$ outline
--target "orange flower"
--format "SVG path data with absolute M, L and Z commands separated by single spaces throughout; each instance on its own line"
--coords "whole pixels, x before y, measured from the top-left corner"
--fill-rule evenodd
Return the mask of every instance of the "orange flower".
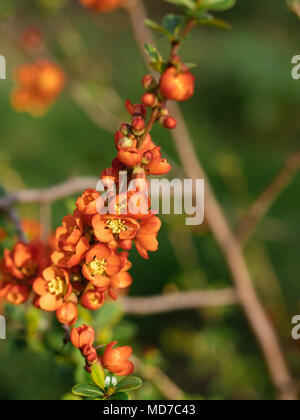
M 101 290 L 101 289 L 94 288 L 85 292 L 82 296 L 81 301 L 81 305 L 87 309 L 92 310 L 98 310 L 104 303 L 105 297 L 104 299 L 104 294 Z
M 144 156 L 145 162 L 147 162 L 146 165 L 147 170 L 149 175 L 162 175 L 168 173 L 171 169 L 171 167 L 167 160 L 161 158 L 160 146 L 158 146 L 151 150 L 152 151 L 147 151 Z
M 93 346 L 93 345 L 95 338 L 95 333 L 93 328 L 84 324 L 82 326 L 77 328 L 73 328 L 71 332 L 71 341 L 74 347 L 78 349 L 82 349 L 86 346 Z
M 83 221 L 79 210 L 74 210 L 73 216 L 69 215 L 63 218 L 63 226 L 56 229 L 56 236 L 58 249 L 52 253 L 51 258 L 54 264 L 60 267 L 70 268 L 79 264 L 82 260 L 89 247 L 89 242 L 86 237 L 82 236 L 84 232 L 83 227 Z
M 195 78 L 192 73 L 188 71 L 184 72 L 180 72 L 174 67 L 169 67 L 164 73 L 161 78 L 160 87 L 160 91 L 163 96 L 167 99 L 177 101 L 183 101 L 187 100 L 194 94 L 194 90 Z
M 135 242 L 136 247 L 141 256 L 148 259 L 148 251 L 156 251 L 158 248 L 157 234 L 160 229 L 161 223 L 160 219 L 156 216 L 151 216 L 146 218 L 141 221 L 141 226 L 139 232 L 136 237 Z
M 139 229 L 139 223 L 135 220 L 131 218 L 120 216 L 107 215 L 103 216 L 97 213 L 92 220 L 92 224 L 96 238 L 103 243 L 109 243 L 117 240 L 121 248 L 124 244 L 126 249 L 128 249 L 128 240 L 131 245 L 131 240 L 134 239 Z
M 123 376 L 132 374 L 134 370 L 134 364 L 127 359 L 132 355 L 132 348 L 128 346 L 118 347 L 113 348 L 118 342 L 113 342 L 108 344 L 101 359 L 102 364 L 104 368 L 108 369 L 110 372 L 115 374 L 119 376 Z
M 6 301 L 14 305 L 20 305 L 26 302 L 28 299 L 30 295 L 30 287 L 24 284 L 17 284 L 11 283 L 7 288 L 5 292 L 5 296 Z
M 93 10 L 97 12 L 104 13 L 108 13 L 121 6 L 124 1 L 126 0 L 79 0 L 82 5 Z
M 122 148 L 118 153 L 118 160 L 124 164 L 125 165 L 131 167 L 133 167 L 141 163 L 142 157 L 142 152 L 136 148 L 132 147 L 127 147 L 129 148 Z
M 65 82 L 65 77 L 63 72 L 57 65 L 46 60 L 38 60 L 31 64 L 20 66 L 15 72 L 15 77 L 17 84 L 17 86 L 12 93 L 11 100 L 13 108 L 18 111 L 23 112 L 28 112 L 35 116 L 42 115 L 53 102 L 64 88 Z
M 56 315 L 59 322 L 63 324 L 65 324 L 69 326 L 73 326 L 76 322 L 78 317 L 78 312 L 77 305 L 75 302 L 71 301 L 67 301 L 56 311 Z
M 29 244 L 26 244 L 20 241 L 14 247 L 12 251 L 5 249 L 4 252 L 4 258 L 2 268 L 3 270 L 14 278 L 20 280 L 30 280 L 37 276 L 46 265 L 47 261 L 45 252 L 45 248 L 41 241 L 37 240 L 29 242 Z
M 82 272 L 85 278 L 89 280 L 94 286 L 99 287 L 107 287 L 110 283 L 110 277 L 116 275 L 122 268 L 123 264 L 122 258 L 114 253 L 109 247 L 103 244 L 96 245 L 87 252 L 85 259 L 85 264 L 83 265 Z
M 41 237 L 42 229 L 42 224 L 34 220 L 25 219 L 21 221 L 22 228 L 28 238 L 32 240 L 35 239 L 37 239 Z
M 65 270 L 55 267 L 48 267 L 43 271 L 42 276 L 36 279 L 33 284 L 33 288 L 36 294 L 40 296 L 39 303 L 40 308 L 46 311 L 55 311 L 62 307 L 66 300 L 72 292 L 72 287 L 70 283 L 69 274 Z
M 88 216 L 92 216 L 98 213 L 99 209 L 101 209 L 101 208 L 103 204 L 100 193 L 93 189 L 87 189 L 82 195 L 82 196 L 77 199 L 76 204 L 77 207 L 81 214 L 84 215 Z

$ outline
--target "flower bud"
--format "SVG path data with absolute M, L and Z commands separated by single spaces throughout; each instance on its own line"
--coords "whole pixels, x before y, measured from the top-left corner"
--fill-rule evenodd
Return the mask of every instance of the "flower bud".
M 155 91 L 158 87 L 158 85 L 154 78 L 150 75 L 146 75 L 142 80 L 142 85 L 145 91 L 147 92 L 151 92 Z
M 162 127 L 172 130 L 173 129 L 177 126 L 177 121 L 173 117 L 167 116 L 169 117 L 161 118 L 159 121 Z
M 145 122 L 143 118 L 141 117 L 136 117 L 132 122 L 132 131 L 136 136 L 140 136 L 144 133 L 145 129 Z
M 158 100 L 155 94 L 151 93 L 145 93 L 142 97 L 142 102 L 144 105 L 148 107 L 153 108 L 158 105 Z
M 120 126 L 120 132 L 125 136 L 127 136 L 129 133 L 130 132 L 130 128 L 128 124 L 124 123 Z
M 81 327 L 77 328 L 73 328 L 71 332 L 71 341 L 75 348 L 82 349 L 85 345 L 91 346 L 93 345 L 95 337 L 95 333 L 93 328 L 83 324 Z

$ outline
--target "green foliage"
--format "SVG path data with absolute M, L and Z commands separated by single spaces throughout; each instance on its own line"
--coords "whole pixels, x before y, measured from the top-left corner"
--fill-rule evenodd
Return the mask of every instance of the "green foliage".
M 145 50 L 149 57 L 151 61 L 150 64 L 151 67 L 158 72 L 161 73 L 163 72 L 166 66 L 166 64 L 163 60 L 160 54 L 156 48 L 150 44 L 145 44 L 144 46 Z
M 78 384 L 73 387 L 72 392 L 76 395 L 84 397 L 92 398 L 96 398 L 103 397 L 104 395 L 103 391 L 98 387 L 92 384 L 88 383 L 80 383 L 82 384 Z
M 140 378 L 133 376 L 129 376 L 119 382 L 116 388 L 119 391 L 130 391 L 139 389 L 142 385 L 142 381 Z
M 99 400 L 129 400 L 130 398 L 127 392 L 139 389 L 142 385 L 142 381 L 140 378 L 133 376 L 128 376 L 118 382 L 117 376 L 109 372 L 106 373 L 99 362 L 91 365 L 91 377 L 95 384 L 91 384 L 88 382 L 80 383 L 74 386 L 72 390 L 73 394 L 90 399 Z
M 94 363 L 92 366 L 91 370 L 91 374 L 92 378 L 95 383 L 99 388 L 104 389 L 105 387 L 105 377 L 103 368 L 101 364 L 99 363 Z

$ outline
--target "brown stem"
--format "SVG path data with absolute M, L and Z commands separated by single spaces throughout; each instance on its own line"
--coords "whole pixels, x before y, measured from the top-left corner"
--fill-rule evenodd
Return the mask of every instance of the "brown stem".
M 285 189 L 291 181 L 293 177 L 300 169 L 300 150 L 288 157 L 283 167 L 269 185 L 252 205 L 242 220 L 237 230 L 236 234 L 241 243 L 245 243 L 260 221 L 265 215 L 276 200 L 280 193 L 285 190 Z
M 255 291 L 240 245 L 229 225 L 208 181 L 205 173 L 196 156 L 192 141 L 177 104 L 171 104 L 172 112 L 178 123 L 177 129 L 173 131 L 173 139 L 187 176 L 193 179 L 206 179 L 206 220 L 226 260 L 234 282 L 239 300 L 260 346 L 269 370 L 270 376 L 280 398 L 284 400 L 297 400 L 297 393 L 277 337 L 275 330 L 266 313 Z M 136 39 L 140 49 L 152 38 L 148 30 L 141 24 L 147 16 L 141 0 L 137 4 L 136 0 L 128 0 L 127 9 L 129 13 Z

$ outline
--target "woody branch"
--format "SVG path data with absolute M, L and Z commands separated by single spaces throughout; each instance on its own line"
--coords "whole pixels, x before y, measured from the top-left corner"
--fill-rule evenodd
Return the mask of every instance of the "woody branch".
M 233 278 L 239 300 L 251 327 L 261 348 L 274 386 L 277 390 L 280 399 L 287 400 L 297 399 L 297 394 L 276 333 L 257 295 L 238 240 L 229 225 L 208 181 L 206 181 L 206 218 L 217 243 L 222 251 Z M 173 131 L 173 139 L 186 174 L 191 178 L 197 178 L 208 179 L 197 157 L 189 134 L 180 111 L 176 104 L 172 104 L 170 108 L 178 123 L 177 129 Z M 151 34 L 143 24 L 147 14 L 141 1 L 129 0 L 126 6 L 130 16 L 137 43 L 142 51 L 144 43 L 153 42 Z

